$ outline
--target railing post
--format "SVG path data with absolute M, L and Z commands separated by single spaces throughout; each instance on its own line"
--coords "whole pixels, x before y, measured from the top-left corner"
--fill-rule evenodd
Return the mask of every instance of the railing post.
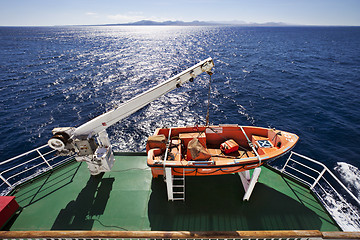
M 52 168 L 52 167 L 49 163 L 41 153 L 38 149 L 36 150 L 41 157 L 44 161 L 49 167 L 51 170 Z
M 13 189 L 13 187 L 0 173 L 0 179 L 10 187 Z
M 325 167 L 314 182 L 310 188 L 311 191 L 319 181 L 323 174 L 325 173 L 326 169 Z
M 286 167 L 288 163 L 291 158 L 291 157 L 293 154 L 292 150 L 286 162 L 281 170 L 281 172 L 284 172 L 285 168 Z

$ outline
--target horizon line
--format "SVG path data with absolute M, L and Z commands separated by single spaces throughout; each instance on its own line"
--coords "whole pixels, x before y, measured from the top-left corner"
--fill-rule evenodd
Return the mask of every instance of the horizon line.
M 83 26 L 222 26 L 257 27 L 360 27 L 360 25 L 331 25 L 313 24 L 315 25 L 309 24 L 297 24 L 281 22 L 272 22 L 274 21 L 260 23 L 254 22 L 247 23 L 247 22 L 239 20 L 225 21 L 203 21 L 199 20 L 187 21 L 176 20 L 174 21 L 168 20 L 160 22 L 161 21 L 156 21 L 143 19 L 135 22 L 119 23 L 110 23 L 88 24 L 75 24 L 53 25 L 0 25 L 0 27 L 60 27 Z M 143 22 L 149 22 L 147 23 L 141 23 Z

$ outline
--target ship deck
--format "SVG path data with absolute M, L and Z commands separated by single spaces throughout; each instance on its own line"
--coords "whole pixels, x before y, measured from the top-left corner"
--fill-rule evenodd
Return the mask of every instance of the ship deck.
M 12 194 L 22 208 L 14 218 L 6 225 L 4 230 L 18 231 L 23 230 L 35 231 L 58 230 L 111 230 L 194 231 L 231 231 L 254 230 L 306 230 L 337 231 L 341 230 L 308 188 L 290 179 L 267 167 L 263 167 L 260 177 L 249 202 L 242 202 L 244 192 L 240 178 L 237 174 L 216 176 L 186 177 L 186 202 L 167 202 L 166 186 L 162 178 L 153 179 L 150 169 L 146 165 L 146 156 L 142 154 L 117 154 L 115 164 L 112 171 L 98 176 L 90 176 L 86 163 L 74 162 L 61 167 L 17 188 Z

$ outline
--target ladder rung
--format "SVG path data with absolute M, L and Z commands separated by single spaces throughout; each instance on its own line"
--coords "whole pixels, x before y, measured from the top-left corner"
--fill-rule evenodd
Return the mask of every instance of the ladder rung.
M 184 180 L 186 178 L 182 177 L 177 177 L 173 176 L 173 180 Z
M 185 198 L 173 198 L 173 200 L 185 200 Z
M 185 201 L 185 175 L 183 172 L 183 176 L 179 175 L 172 175 L 172 180 L 171 178 L 172 184 L 172 189 L 173 187 L 172 196 L 173 194 L 172 199 L 173 201 L 180 200 Z M 173 184 L 176 183 L 175 185 Z M 176 196 L 178 197 L 173 197 Z M 178 191 L 175 191 L 176 190 Z

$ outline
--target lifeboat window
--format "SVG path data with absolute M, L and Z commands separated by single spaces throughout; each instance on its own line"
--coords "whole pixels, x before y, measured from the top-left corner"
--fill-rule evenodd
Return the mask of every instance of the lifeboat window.
M 273 147 L 270 141 L 266 140 L 257 140 L 257 142 L 259 146 L 260 147 L 265 148 L 269 148 Z

